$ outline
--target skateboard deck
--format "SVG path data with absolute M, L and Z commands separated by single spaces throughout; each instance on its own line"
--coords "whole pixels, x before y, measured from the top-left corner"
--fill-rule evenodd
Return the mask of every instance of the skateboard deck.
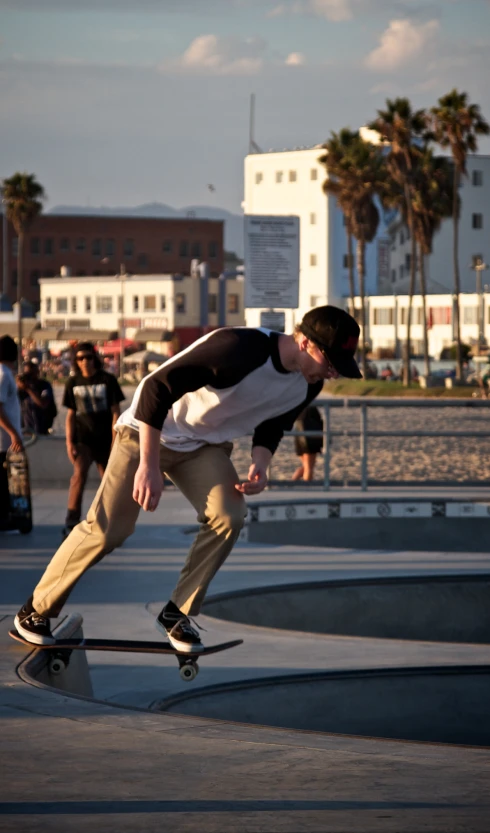
M 10 501 L 9 512 L 9 528 L 19 530 L 23 535 L 32 532 L 32 511 L 30 482 L 28 460 L 25 451 L 15 452 L 7 450 L 5 465 L 7 472 L 9 496 Z
M 9 630 L 9 636 L 21 643 L 33 649 L 40 649 L 54 652 L 50 664 L 51 673 L 59 674 L 67 666 L 70 654 L 72 650 L 145 653 L 173 655 L 177 657 L 179 663 L 181 676 L 185 680 L 194 679 L 198 672 L 197 662 L 201 657 L 224 651 L 242 644 L 244 640 L 238 639 L 206 647 L 198 653 L 185 653 L 173 648 L 169 642 L 159 641 L 125 640 L 99 639 L 92 638 L 86 639 L 66 639 L 57 641 L 49 645 L 38 645 L 26 640 L 15 630 Z

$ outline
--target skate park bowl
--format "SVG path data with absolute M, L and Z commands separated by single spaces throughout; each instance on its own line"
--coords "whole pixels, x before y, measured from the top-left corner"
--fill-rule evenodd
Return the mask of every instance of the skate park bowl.
M 210 597 L 204 602 L 203 613 L 214 618 L 255 626 L 313 633 L 388 639 L 490 644 L 490 575 L 469 575 L 417 576 L 336 580 L 280 585 L 242 590 Z
M 456 665 L 361 669 L 291 674 L 212 686 L 162 700 L 153 706 L 160 711 L 303 730 L 408 740 L 490 746 L 490 665 Z M 490 575 L 465 575 L 339 580 L 267 587 L 217 595 L 206 600 L 203 612 L 210 617 L 257 627 L 315 634 L 353 636 L 368 638 L 461 643 L 457 656 L 464 657 L 466 643 L 490 644 Z
M 410 551 L 488 552 L 490 536 L 490 501 L 482 499 L 465 500 L 453 498 L 392 498 L 388 500 L 373 497 L 337 498 L 326 498 L 257 502 L 250 506 L 245 534 L 249 542 L 282 545 L 321 546 L 363 549 L 392 549 Z

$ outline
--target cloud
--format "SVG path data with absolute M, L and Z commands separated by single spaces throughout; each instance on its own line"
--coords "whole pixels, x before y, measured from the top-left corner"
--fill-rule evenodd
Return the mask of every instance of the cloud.
M 251 75 L 256 74 L 263 68 L 263 57 L 266 47 L 266 42 L 261 38 L 240 38 L 233 36 L 220 37 L 214 34 L 206 34 L 196 37 L 182 55 L 178 59 L 162 63 L 159 68 L 161 71 L 170 70 L 185 72 L 202 72 L 213 75 Z
M 305 57 L 302 53 L 294 52 L 289 54 L 284 63 L 289 66 L 299 66 L 305 64 Z
M 376 71 L 383 71 L 396 70 L 409 64 L 421 55 L 433 41 L 439 29 L 439 21 L 433 20 L 418 24 L 408 18 L 390 21 L 388 28 L 381 34 L 380 45 L 369 54 L 365 60 L 365 65 L 370 69 Z
M 336 22 L 344 21 L 352 19 L 353 15 L 353 8 L 351 0 L 309 0 L 306 8 L 314 14 L 325 17 L 330 20 Z

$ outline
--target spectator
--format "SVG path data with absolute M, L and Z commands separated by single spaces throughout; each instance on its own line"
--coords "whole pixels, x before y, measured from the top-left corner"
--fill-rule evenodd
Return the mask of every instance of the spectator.
M 105 471 L 114 437 L 113 428 L 120 414 L 120 402 L 125 399 L 117 380 L 113 375 L 102 369 L 102 364 L 91 342 L 79 343 L 75 353 L 73 371 L 66 383 L 63 404 L 67 408 L 66 427 L 66 441 L 68 457 L 74 468 L 74 472 L 70 482 L 66 520 L 63 532 L 65 536 L 80 522 L 83 493 L 91 463 L 95 462 L 101 478 Z
M 21 411 L 14 374 L 17 366 L 17 346 L 11 336 L 5 336 L 0 339 L 0 518 L 1 526 L 5 528 L 8 522 L 10 500 L 9 495 L 7 473 L 4 463 L 9 449 L 15 452 L 23 451 L 23 445 L 21 431 Z
M 297 480 L 312 481 L 314 476 L 314 468 L 317 456 L 323 449 L 323 436 L 295 436 L 295 450 L 296 454 L 301 460 L 301 464 L 294 473 L 292 479 Z M 303 410 L 294 424 L 294 430 L 299 431 L 323 431 L 323 421 L 319 411 L 315 406 L 311 405 Z
M 22 413 L 22 420 L 24 429 L 33 431 L 37 434 L 44 435 L 48 434 L 57 415 L 57 411 L 52 386 L 47 380 L 41 378 L 38 364 L 32 361 L 26 361 L 23 365 L 23 373 L 17 377 L 17 385 Z

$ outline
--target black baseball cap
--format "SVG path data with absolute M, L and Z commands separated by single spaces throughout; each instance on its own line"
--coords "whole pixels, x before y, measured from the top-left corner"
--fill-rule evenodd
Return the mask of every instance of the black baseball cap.
M 311 341 L 316 344 L 323 354 L 327 357 L 339 374 L 347 378 L 363 378 L 354 357 L 358 346 L 360 329 L 354 318 L 342 309 L 329 305 L 325 305 L 311 310 L 304 316 L 299 326 L 299 330 Z

